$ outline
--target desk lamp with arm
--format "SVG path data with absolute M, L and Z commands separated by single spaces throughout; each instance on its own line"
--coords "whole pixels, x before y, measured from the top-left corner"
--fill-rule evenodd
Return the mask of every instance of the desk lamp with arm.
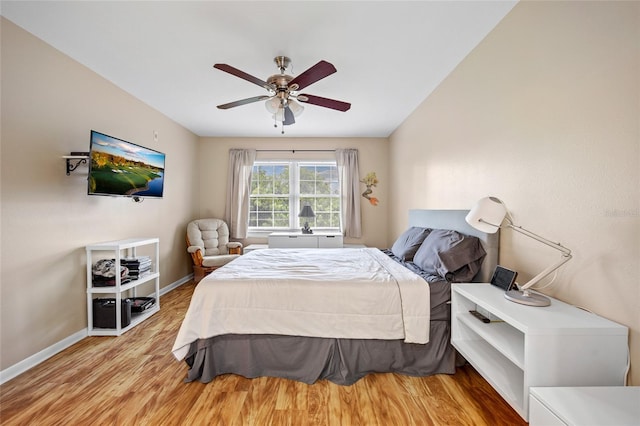
M 520 290 L 510 290 L 505 293 L 505 298 L 513 302 L 533 306 L 549 306 L 550 302 L 549 298 L 537 293 L 529 291 L 531 287 L 557 269 L 572 258 L 570 250 L 559 243 L 556 243 L 546 239 L 513 223 L 513 218 L 509 213 L 504 203 L 499 199 L 495 197 L 484 197 L 470 211 L 466 217 L 466 221 L 473 227 L 483 232 L 492 233 L 496 232 L 501 228 L 509 228 L 555 249 L 561 252 L 561 257 L 559 261 L 549 266 L 522 286 L 519 286 Z

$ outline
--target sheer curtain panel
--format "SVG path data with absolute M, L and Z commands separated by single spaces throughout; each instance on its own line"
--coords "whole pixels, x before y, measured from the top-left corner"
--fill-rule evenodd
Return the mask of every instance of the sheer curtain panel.
M 256 155 L 256 149 L 231 149 L 229 152 L 229 159 L 226 208 L 225 212 L 226 220 L 229 226 L 230 237 L 236 239 L 241 239 L 246 238 L 248 227 L 249 198 L 251 187 L 251 174 Z
M 361 227 L 361 216 L 359 190 L 359 180 L 358 149 L 336 149 L 336 159 L 341 189 L 341 214 L 342 228 L 346 237 L 360 238 L 362 236 Z

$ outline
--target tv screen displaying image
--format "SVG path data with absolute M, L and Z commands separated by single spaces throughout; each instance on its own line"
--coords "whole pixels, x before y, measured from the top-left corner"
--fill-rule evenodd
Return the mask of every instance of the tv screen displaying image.
M 154 150 L 101 133 L 92 130 L 90 141 L 90 158 L 88 184 L 88 195 L 95 195 L 162 198 L 163 194 L 165 161 L 165 154 Z

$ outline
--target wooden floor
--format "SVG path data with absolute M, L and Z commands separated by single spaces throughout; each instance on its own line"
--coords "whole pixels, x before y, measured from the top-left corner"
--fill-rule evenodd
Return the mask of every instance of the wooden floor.
M 419 378 L 390 374 L 372 374 L 349 386 L 340 386 L 323 380 L 310 385 L 284 379 L 270 378 L 248 379 L 233 375 L 220 376 L 208 384 L 183 382 L 187 368 L 185 363 L 176 361 L 170 351 L 193 290 L 193 283 L 188 283 L 162 297 L 161 311 L 137 327 L 119 337 L 88 337 L 20 376 L 0 386 L 0 424 L 5 425 L 179 425 L 472 425 L 527 425 L 471 367 L 463 367 L 454 375 L 441 375 Z

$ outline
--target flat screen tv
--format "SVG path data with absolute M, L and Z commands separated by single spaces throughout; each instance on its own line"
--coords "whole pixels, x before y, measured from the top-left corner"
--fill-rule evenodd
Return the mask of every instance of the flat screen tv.
M 88 195 L 119 196 L 138 198 L 159 198 L 163 197 L 165 160 L 165 154 L 148 148 L 92 130 L 90 140 L 90 155 L 88 185 Z

